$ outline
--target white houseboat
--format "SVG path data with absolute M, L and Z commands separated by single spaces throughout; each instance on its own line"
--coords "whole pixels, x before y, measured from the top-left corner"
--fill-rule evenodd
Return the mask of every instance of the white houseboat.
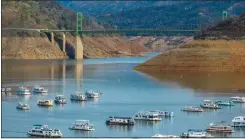
M 168 117 L 174 117 L 174 113 L 173 112 L 163 111 L 157 110 L 153 110 L 155 111 L 151 111 L 149 112 L 158 113 L 159 116 Z
M 39 100 L 37 104 L 39 106 L 53 106 L 53 101 L 51 100 Z
M 245 116 L 237 116 L 239 117 L 235 117 L 232 121 L 233 125 L 231 126 L 236 127 L 245 127 Z
M 75 93 L 70 95 L 70 99 L 76 101 L 86 101 L 86 96 L 84 94 L 80 93 L 76 92 L 78 93 Z
M 95 129 L 93 125 L 94 124 L 90 124 L 89 120 L 76 120 L 74 124 L 70 127 L 68 128 L 72 130 L 77 130 L 90 131 L 94 131 Z
M 57 95 L 55 98 L 54 102 L 57 104 L 66 104 L 66 102 L 67 104 L 66 99 L 64 95 Z
M 43 87 L 37 85 L 35 86 L 34 86 L 33 90 L 32 88 L 33 93 L 48 93 L 48 90 Z
M 91 90 L 87 90 L 85 93 L 86 97 L 89 98 L 98 98 L 99 97 L 99 93 Z
M 195 106 L 187 106 L 183 108 L 182 111 L 191 112 L 203 112 L 204 111 L 201 107 Z
M 134 116 L 135 121 L 136 120 L 140 120 L 153 121 L 161 121 L 162 120 L 159 114 L 160 113 L 145 111 L 141 111 L 137 112 Z
M 218 106 L 220 105 L 213 103 L 215 102 L 213 102 L 209 100 L 204 100 L 204 103 L 200 105 L 201 108 L 208 109 L 220 109 L 222 108 Z
M 19 103 L 18 103 L 16 108 L 22 110 L 29 110 L 29 106 L 27 104 Z
M 20 95 L 30 95 L 30 92 L 28 88 L 23 86 L 19 87 L 17 90 L 17 94 Z
M 52 129 L 48 128 L 48 125 L 33 125 L 33 128 L 29 131 L 26 133 L 30 136 L 43 137 L 54 138 L 58 138 L 62 137 L 62 134 L 60 130 L 56 129 Z
M 110 116 L 108 120 L 106 120 L 106 124 L 109 125 L 134 125 L 135 123 L 134 119 L 131 117 L 114 117 Z
M 241 97 L 237 96 L 235 97 L 231 97 L 230 100 L 235 103 L 245 103 L 245 97 Z
M 208 138 L 213 137 L 206 132 L 202 130 L 189 129 L 188 132 L 184 133 L 182 133 L 181 137 L 184 138 Z

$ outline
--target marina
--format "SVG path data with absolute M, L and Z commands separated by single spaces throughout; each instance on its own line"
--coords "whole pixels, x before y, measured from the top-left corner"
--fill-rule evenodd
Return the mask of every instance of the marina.
M 11 87 L 13 96 L 3 96 L 2 101 L 3 112 L 3 128 L 2 133 L 3 137 L 9 137 L 13 136 L 20 137 L 26 137 L 28 132 L 34 124 L 38 123 L 43 124 L 47 124 L 51 127 L 58 128 L 62 133 L 62 137 L 104 137 L 107 135 L 110 137 L 151 137 L 156 134 L 167 135 L 180 135 L 188 130 L 191 124 L 193 129 L 207 129 L 209 122 L 224 120 L 232 124 L 232 118 L 239 116 L 243 116 L 245 112 L 243 103 L 238 103 L 233 107 L 223 107 L 220 109 L 206 109 L 201 113 L 184 113 L 181 109 L 185 106 L 197 106 L 205 100 L 227 100 L 234 96 L 245 96 L 240 93 L 234 94 L 214 92 L 210 91 L 200 92 L 186 86 L 178 85 L 166 81 L 162 82 L 155 79 L 150 76 L 131 70 L 139 62 L 140 58 L 113 58 L 111 59 L 85 60 L 83 68 L 79 63 L 71 61 L 57 61 L 49 63 L 43 62 L 44 63 L 30 62 L 31 67 L 39 66 L 50 67 L 41 77 L 36 77 L 37 74 L 33 77 L 29 79 L 22 79 L 22 77 L 14 78 L 14 73 L 9 74 L 5 71 L 9 78 L 3 77 L 3 82 L 6 86 Z M 122 126 L 120 125 L 106 126 L 105 121 L 111 116 L 133 116 L 142 109 L 151 111 L 160 110 L 158 111 L 167 110 L 174 113 L 174 117 L 170 118 L 162 116 L 161 121 L 135 120 L 134 126 Z M 85 101 L 73 101 L 67 100 L 67 105 L 56 105 L 46 108 L 39 108 L 37 105 L 38 100 L 54 100 L 55 96 L 62 95 L 68 99 L 77 91 L 83 92 L 83 86 L 103 92 L 98 99 L 89 99 Z M 49 93 L 45 95 L 39 93 L 31 95 L 16 95 L 14 94 L 18 87 L 23 85 L 30 88 L 37 84 L 49 89 Z M 93 122 L 91 123 L 97 128 L 92 132 L 81 132 L 78 130 L 70 130 L 69 128 L 76 119 L 86 119 Z M 28 104 L 32 110 L 29 111 L 16 111 L 16 102 L 22 102 Z M 244 129 L 234 129 L 234 133 L 225 135 L 227 137 L 241 137 L 245 135 Z M 52 66 L 56 69 L 66 68 L 65 72 L 52 72 Z M 209 133 L 216 137 L 224 137 L 223 134 Z M 23 72 L 35 72 L 35 70 L 31 69 Z M 109 64 L 99 64 L 102 61 Z M 118 62 L 122 64 L 112 64 Z M 18 70 L 17 75 L 21 75 Z M 183 75 L 181 82 L 185 76 Z M 17 121 L 20 124 L 16 125 Z

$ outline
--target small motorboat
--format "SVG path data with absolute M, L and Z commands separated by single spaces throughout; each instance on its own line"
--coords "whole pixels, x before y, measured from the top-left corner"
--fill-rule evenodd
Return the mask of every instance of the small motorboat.
M 11 88 L 7 87 L 2 87 L 1 90 L 1 92 L 11 92 Z
M 245 97 L 241 97 L 237 96 L 235 97 L 231 97 L 230 100 L 235 103 L 245 103 Z
M 153 110 L 155 111 L 149 111 L 151 112 L 160 114 L 159 115 L 159 116 L 166 117 L 174 117 L 174 113 L 173 112 L 163 111 L 157 110 Z
M 22 110 L 29 110 L 30 109 L 28 105 L 27 104 L 19 103 L 18 103 L 16 108 Z
M 91 90 L 87 90 L 85 93 L 86 97 L 89 98 L 98 98 L 99 97 L 99 93 Z
M 75 93 L 70 95 L 70 99 L 76 101 L 86 101 L 86 96 L 82 93 L 76 92 L 78 93 Z
M 19 87 L 17 90 L 17 94 L 20 95 L 30 95 L 30 92 L 28 88 L 23 86 Z
M 195 106 L 187 106 L 183 108 L 182 111 L 189 112 L 203 112 L 204 111 L 201 107 Z
M 55 98 L 54 102 L 57 104 L 66 104 L 66 102 L 67 104 L 66 99 L 64 95 L 57 95 Z
M 232 133 L 233 131 L 231 126 L 229 125 L 222 124 L 225 122 L 223 121 L 216 123 L 210 123 L 209 128 L 205 131 L 210 132 L 226 133 Z
M 37 104 L 39 106 L 53 106 L 53 101 L 51 100 L 39 100 Z
M 110 116 L 108 120 L 106 120 L 106 124 L 109 125 L 134 125 L 135 123 L 134 119 L 131 117 L 114 117 Z
M 205 131 L 201 130 L 189 129 L 188 132 L 184 133 L 181 133 L 183 134 L 179 137 L 186 138 L 208 138 L 213 137 Z
M 234 117 L 234 119 L 232 121 L 233 125 L 231 126 L 236 127 L 245 127 L 245 117 L 243 116 L 237 116 L 239 117 Z
M 162 119 L 159 114 L 159 113 L 147 111 L 140 111 L 138 112 L 134 115 L 134 119 L 137 120 L 154 121 L 161 121 Z
M 222 108 L 218 106 L 220 105 L 218 105 L 213 102 L 209 100 L 204 100 L 204 103 L 200 105 L 201 108 L 206 109 L 220 109 Z
M 174 135 L 164 135 L 160 134 L 156 134 L 151 137 L 153 138 L 164 139 L 168 138 L 172 138 L 179 139 L 181 137 Z
M 235 104 L 231 101 L 226 102 L 227 101 L 225 101 L 218 100 L 214 102 L 220 106 L 235 106 Z
M 48 90 L 43 87 L 36 85 L 35 85 L 33 89 L 32 88 L 33 93 L 48 93 Z
M 56 129 L 52 129 L 48 128 L 48 125 L 40 125 L 36 124 L 38 125 L 33 125 L 33 127 L 29 132 L 28 130 L 27 135 L 37 137 L 41 137 L 54 138 L 58 138 L 62 137 L 62 134 L 60 130 Z
M 90 124 L 89 120 L 76 120 L 74 124 L 70 127 L 68 128 L 72 130 L 77 130 L 90 131 L 94 131 L 95 129 L 93 125 L 94 124 Z

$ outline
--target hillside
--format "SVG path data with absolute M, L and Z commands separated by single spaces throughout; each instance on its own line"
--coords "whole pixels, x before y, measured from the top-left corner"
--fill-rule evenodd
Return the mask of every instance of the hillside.
M 21 28 L 64 29 L 75 29 L 75 13 L 68 9 L 67 9 L 60 5 L 55 1 L 8 1 L 4 0 L 6 1 L 2 1 L 2 28 Z M 66 47 L 67 55 L 62 52 L 60 48 L 61 34 L 55 34 L 55 40 L 56 42 L 54 46 L 49 40 L 49 35 L 44 33 L 40 33 L 36 31 L 9 31 L 4 30 L 6 31 L 2 31 L 2 58 L 5 59 L 59 59 L 74 58 L 74 34 L 66 33 Z M 83 38 L 84 44 L 84 57 L 87 58 L 109 57 L 116 56 L 134 55 L 138 55 L 142 52 L 148 51 L 143 45 L 136 44 L 129 41 L 121 37 L 117 38 L 109 37 L 91 37 L 90 39 L 86 38 Z M 110 26 L 104 26 L 101 24 L 90 18 L 85 17 L 84 24 L 84 29 L 94 28 L 101 29 L 106 28 L 110 28 Z M 110 41 L 115 42 L 119 41 L 119 43 L 114 43 L 114 45 L 109 47 L 103 43 L 111 42 Z M 133 51 L 129 51 L 127 47 L 131 46 L 135 49 Z M 90 22 L 89 26 L 86 22 Z M 123 53 L 119 53 L 119 51 L 123 51 Z M 100 43 L 97 42 L 100 40 Z
M 87 1 L 65 1 L 60 3 L 76 11 L 80 11 L 89 16 L 96 16 L 97 19 L 104 23 L 106 23 L 119 28 L 160 28 L 167 27 L 172 28 L 179 27 L 185 25 L 192 25 L 201 23 L 210 24 L 222 19 L 221 16 L 223 10 L 228 10 L 228 16 L 239 15 L 243 12 L 245 12 L 245 1 L 136 1 L 101 1 L 97 2 Z
M 165 52 L 135 67 L 136 70 L 145 71 L 167 71 L 204 72 L 245 72 L 245 40 L 243 40 L 244 36 L 244 29 L 233 32 L 242 26 L 241 25 L 245 22 L 244 13 L 240 17 L 224 21 L 213 27 L 208 28 L 205 32 L 203 36 L 196 37 L 197 40 L 192 41 L 177 48 Z M 226 39 L 224 40 L 224 36 L 226 36 L 225 38 L 229 38 L 236 37 L 238 40 Z M 213 35 L 216 35 L 216 38 L 212 40 L 208 39 L 213 37 Z M 209 32 L 215 32 L 210 37 L 208 34 Z M 217 28 L 219 31 L 217 34 Z

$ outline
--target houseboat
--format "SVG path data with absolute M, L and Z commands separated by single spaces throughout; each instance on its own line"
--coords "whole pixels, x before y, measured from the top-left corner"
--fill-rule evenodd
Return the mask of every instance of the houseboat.
M 33 87 L 32 92 L 35 93 L 48 93 L 48 90 L 43 87 L 37 85 Z
M 80 93 L 75 93 L 70 95 L 70 99 L 76 101 L 86 101 L 86 96 L 84 94 Z
M 184 138 L 208 138 L 213 137 L 206 132 L 202 130 L 189 129 L 188 132 L 184 133 L 182 133 L 181 137 Z
M 164 135 L 160 134 L 156 134 L 152 136 L 152 138 L 156 138 L 160 139 L 171 138 L 179 139 L 180 137 L 179 136 L 171 135 Z
M 237 116 L 239 117 L 235 117 L 232 121 L 233 125 L 231 126 L 236 127 L 245 127 L 245 117 L 243 116 Z
M 23 86 L 19 87 L 17 90 L 17 94 L 20 95 L 30 95 L 30 92 L 28 88 Z
M 220 106 L 235 106 L 235 104 L 231 101 L 226 101 L 228 102 L 224 101 L 218 100 L 214 102 Z
M 64 95 L 57 95 L 55 98 L 54 102 L 57 104 L 66 104 L 66 102 L 67 104 L 66 99 Z
M 134 115 L 134 119 L 137 120 L 154 121 L 161 121 L 162 120 L 159 114 L 155 112 L 144 111 L 140 111 L 138 112 Z
M 153 110 L 155 111 L 151 111 L 149 112 L 156 113 L 160 116 L 165 117 L 174 117 L 174 113 L 172 112 L 165 111 Z
M 209 128 L 205 131 L 209 132 L 213 132 L 224 133 L 232 133 L 233 131 L 232 132 L 232 127 L 229 125 L 225 125 L 221 123 L 225 123 L 222 121 L 221 122 L 215 123 L 210 123 Z
M 87 90 L 85 93 L 86 97 L 89 98 L 98 98 L 99 97 L 99 93 L 91 90 Z
M 89 120 L 76 120 L 74 124 L 70 127 L 68 128 L 72 130 L 77 130 L 90 131 L 94 131 L 95 129 L 93 125 L 94 124 L 90 124 Z
M 203 112 L 204 111 L 203 108 L 196 106 L 187 106 L 183 108 L 182 111 L 189 112 Z
M 200 105 L 201 108 L 210 109 L 220 109 L 222 108 L 218 106 L 220 105 L 213 103 L 215 102 L 213 102 L 209 100 L 204 100 L 204 103 Z
M 2 87 L 1 90 L 1 92 L 11 92 L 11 88 L 7 87 Z
M 29 110 L 29 106 L 27 104 L 19 103 L 18 103 L 16 108 L 22 110 Z
M 39 100 L 37 104 L 39 106 L 53 106 L 53 101 L 51 100 Z
M 109 125 L 134 125 L 135 123 L 134 119 L 131 117 L 110 117 L 108 118 L 110 119 L 106 120 L 106 124 Z
M 48 128 L 48 125 L 33 125 L 33 128 L 29 131 L 26 133 L 30 136 L 41 137 L 54 138 L 58 138 L 62 137 L 62 134 L 60 130 L 56 129 L 52 129 Z
M 230 100 L 235 103 L 245 103 L 245 97 L 241 97 L 237 96 L 235 97 L 231 97 Z

